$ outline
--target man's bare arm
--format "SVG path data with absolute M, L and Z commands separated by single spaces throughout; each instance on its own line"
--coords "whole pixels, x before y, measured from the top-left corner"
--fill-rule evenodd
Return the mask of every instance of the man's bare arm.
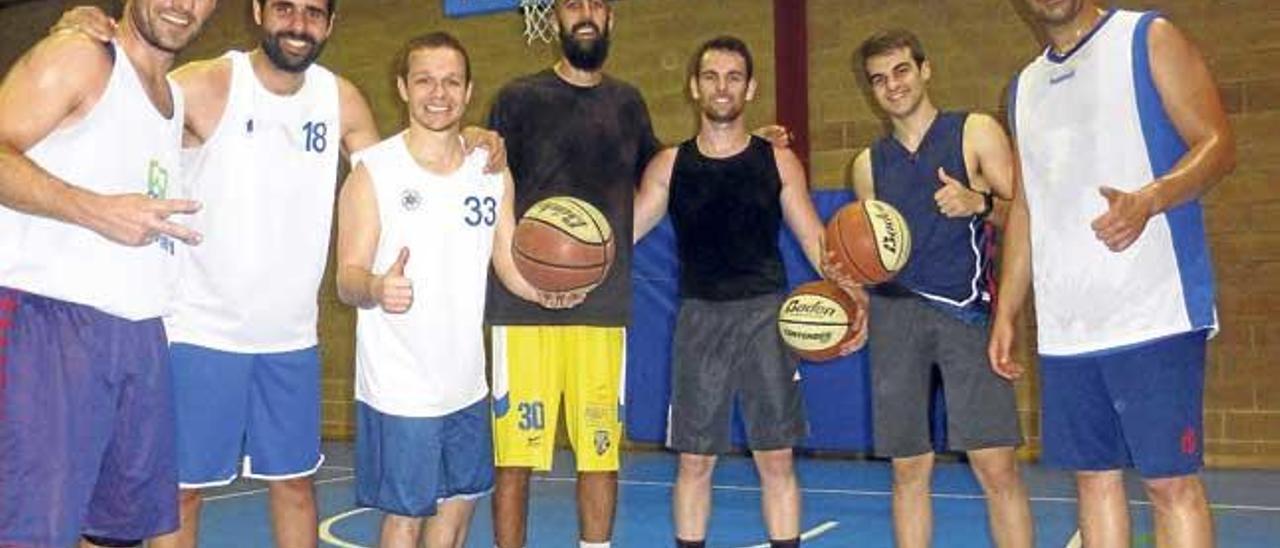
M 128 245 L 143 245 L 159 234 L 166 234 L 190 243 L 200 241 L 197 233 L 167 220 L 171 214 L 194 212 L 199 206 L 188 200 L 157 200 L 138 194 L 105 196 L 86 190 L 52 175 L 25 156 L 26 151 L 58 129 L 79 122 L 98 101 L 109 80 L 113 65 L 112 58 L 101 43 L 77 33 L 60 33 L 43 39 L 16 63 L 0 86 L 0 204 L 17 211 L 79 225 L 92 230 L 111 240 Z
M 633 239 L 636 243 L 658 224 L 666 213 L 669 199 L 669 186 L 678 149 L 673 147 L 661 151 L 652 158 L 646 167 L 635 199 Z

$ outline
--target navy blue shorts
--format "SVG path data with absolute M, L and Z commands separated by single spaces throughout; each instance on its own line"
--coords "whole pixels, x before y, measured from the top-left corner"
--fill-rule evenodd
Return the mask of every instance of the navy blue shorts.
M 1196 473 L 1203 467 L 1203 402 L 1206 331 L 1195 331 L 1105 352 L 1076 356 L 1041 356 L 1043 461 L 1050 465 L 1080 471 L 1099 471 L 1135 467 L 1144 478 L 1176 477 Z
M 488 397 L 466 408 L 441 417 L 404 417 L 383 413 L 357 400 L 356 487 L 357 504 L 402 516 L 424 517 L 435 515 L 438 504 L 448 501 L 480 498 L 490 492 L 494 482 L 493 451 Z
M 310 476 L 324 460 L 320 450 L 320 358 L 315 347 L 289 352 L 251 354 L 227 352 L 186 344 L 173 344 L 171 350 L 177 407 L 179 479 L 183 488 L 209 487 L 229 484 L 239 475 L 268 481 Z
M 0 545 L 71 546 L 81 534 L 113 538 L 141 539 L 176 530 L 178 523 L 172 387 L 165 334 L 160 320 L 128 321 L 88 307 L 0 287 Z

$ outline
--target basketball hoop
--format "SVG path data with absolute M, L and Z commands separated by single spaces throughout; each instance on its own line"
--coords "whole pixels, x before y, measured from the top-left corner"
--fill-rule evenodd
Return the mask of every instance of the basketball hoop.
M 549 44 L 555 37 L 554 14 L 554 0 L 520 0 L 520 6 L 523 12 L 525 21 L 524 35 L 528 44 L 532 44 L 537 39 Z

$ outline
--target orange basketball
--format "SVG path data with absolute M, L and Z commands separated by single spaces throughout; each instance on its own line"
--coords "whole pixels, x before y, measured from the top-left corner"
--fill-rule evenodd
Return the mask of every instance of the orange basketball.
M 514 232 L 513 243 L 513 257 L 518 270 L 529 283 L 543 291 L 558 292 L 591 288 L 603 281 L 608 272 L 615 255 L 615 242 L 610 226 L 599 210 L 586 201 L 567 196 L 546 198 L 534 204 L 521 218 Z
M 826 248 L 836 256 L 832 259 L 859 283 L 874 284 L 890 280 L 906 265 L 911 249 L 911 235 L 908 225 L 900 213 L 888 203 L 877 200 L 861 200 L 845 206 L 836 213 L 826 227 Z
M 783 340 L 791 350 L 804 360 L 815 362 L 829 360 L 839 355 L 840 346 L 858 335 L 853 323 L 859 308 L 856 302 L 836 284 L 820 280 L 798 286 L 784 302 L 779 311 L 779 330 Z

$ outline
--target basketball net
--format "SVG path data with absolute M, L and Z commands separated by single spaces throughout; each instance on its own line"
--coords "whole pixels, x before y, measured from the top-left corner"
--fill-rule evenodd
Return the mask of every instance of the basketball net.
M 525 24 L 524 35 L 528 44 L 532 44 L 536 40 L 540 40 L 549 44 L 555 37 L 555 30 L 553 22 L 554 14 L 554 0 L 520 0 L 520 5 L 524 15 Z

